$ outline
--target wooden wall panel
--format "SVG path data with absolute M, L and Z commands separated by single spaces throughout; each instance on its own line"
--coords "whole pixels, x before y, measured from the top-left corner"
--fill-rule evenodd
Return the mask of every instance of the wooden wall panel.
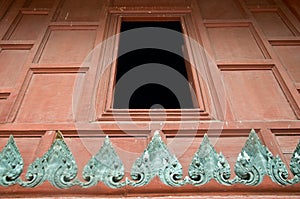
M 265 58 L 265 57 L 252 32 L 249 27 L 209 27 L 207 31 L 217 60 L 221 60 L 248 59 L 261 59 Z
M 244 0 L 244 2 L 248 5 L 257 5 L 255 6 L 260 5 L 258 6 L 265 5 L 273 5 L 275 4 L 273 0 Z
M 5 100 L 9 97 L 10 93 L 4 90 L 0 90 L 0 100 Z M 2 103 L 3 105 L 3 101 L 1 101 Z
M 2 5 L 0 5 L 0 39 L 2 39 L 7 30 L 11 25 L 14 21 L 15 18 L 20 11 L 23 5 L 25 0 L 6 0 L 2 1 Z
M 55 122 L 53 123 L 69 122 L 73 121 L 72 103 L 72 99 L 73 89 L 76 78 L 80 78 L 81 75 L 73 74 L 57 74 L 34 74 L 29 85 L 25 96 L 16 119 L 16 122 L 23 123 L 48 123 Z
M 45 27 L 47 20 L 48 16 L 45 14 L 24 14 L 20 13 L 16 22 L 16 23 L 11 26 L 6 35 L 6 39 L 15 40 L 35 40 L 41 32 L 42 28 Z
M 70 0 L 65 0 L 61 8 L 59 8 L 59 15 L 58 15 L 56 20 L 59 21 L 98 21 L 101 7 L 101 1 L 97 0 L 87 0 L 89 1 L 83 0 L 76 1 Z M 92 12 L 90 11 L 93 10 Z
M 95 39 L 96 34 L 95 30 L 76 30 L 51 30 L 50 33 L 49 38 L 45 38 L 47 42 L 43 50 L 40 58 L 39 63 L 47 63 L 58 64 L 73 63 L 80 64 L 85 58 L 92 49 Z
M 296 35 L 291 31 L 296 29 L 293 27 L 289 27 L 288 24 L 291 24 L 288 20 L 286 16 L 284 14 L 277 10 L 268 10 L 266 11 L 254 11 L 253 14 L 255 18 L 266 35 L 267 36 L 292 36 Z
M 297 145 L 300 139 L 300 134 L 296 135 L 292 135 L 294 136 L 288 135 L 277 135 L 276 138 L 277 141 L 284 157 L 286 162 L 289 164 L 293 153 L 296 148 Z
M 299 0 L 283 0 L 283 2 L 285 2 L 297 18 L 300 20 L 300 7 Z
M 54 4 L 55 0 L 28 0 L 25 5 L 26 7 L 33 8 L 51 8 Z
M 125 171 L 129 173 L 132 167 L 132 166 L 136 160 L 136 159 L 140 157 L 144 150 L 147 146 L 148 142 L 148 137 L 123 137 L 122 139 L 115 137 L 111 137 L 111 141 L 117 153 L 121 159 L 124 165 Z
M 239 19 L 244 18 L 244 14 L 240 5 L 237 0 L 222 0 L 224 1 L 216 0 L 208 0 L 210 1 L 204 0 L 198 0 L 200 9 L 202 14 L 203 19 Z
M 0 115 L 4 114 L 2 112 L 6 111 L 5 110 L 7 100 L 0 97 Z M 3 118 L 0 118 L 0 122 L 2 119 Z M 1 92 L 0 94 L 1 96 Z
M 8 10 L 11 5 L 12 5 L 13 1 L 14 0 L 1 0 L 0 3 L 0 20 L 1 20 Z
M 300 69 L 299 71 L 300 63 L 300 45 L 295 45 L 291 46 L 285 45 L 279 46 L 281 45 L 275 46 L 273 46 L 276 52 L 283 64 L 283 65 L 287 70 L 290 75 L 293 79 L 295 83 L 300 83 Z
M 173 1 L 165 0 L 153 0 L 149 1 L 131 0 L 112 0 L 111 6 L 119 6 L 123 7 L 124 6 L 128 6 L 147 7 L 186 7 L 191 5 L 191 0 L 171 0 Z
M 0 52 L 0 89 L 3 88 L 9 88 L 14 87 L 16 82 L 20 77 L 20 73 L 27 58 L 29 51 L 29 50 L 8 49 L 2 49 Z
M 292 120 L 296 119 L 292 109 L 291 108 L 271 70 L 247 70 L 243 71 L 223 71 L 227 92 L 236 121 L 237 120 Z

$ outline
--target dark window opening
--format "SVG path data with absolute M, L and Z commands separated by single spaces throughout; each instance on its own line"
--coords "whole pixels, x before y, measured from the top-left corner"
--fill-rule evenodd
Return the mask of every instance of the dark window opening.
M 129 107 L 133 107 L 136 109 L 157 109 L 162 108 L 167 109 L 171 109 L 175 107 L 180 107 L 180 105 L 177 99 L 175 94 L 168 88 L 162 85 L 151 83 L 153 84 L 146 84 L 140 87 L 136 90 L 135 90 L 130 99 L 129 106 Z M 155 90 L 155 94 L 150 95 L 145 95 L 145 93 L 147 93 Z
M 182 48 L 184 44 L 183 38 L 181 34 L 176 33 L 177 36 L 169 36 L 163 35 L 160 39 L 159 30 L 152 34 L 147 34 L 147 31 L 140 31 L 138 35 L 130 36 L 131 32 L 126 32 L 127 36 L 120 35 L 119 51 L 119 55 L 117 62 L 117 67 L 116 82 L 114 94 L 113 108 L 122 109 L 145 109 L 156 108 L 173 109 L 194 108 L 191 95 L 187 72 L 184 59 L 182 53 Z M 122 22 L 121 27 L 121 33 L 131 29 L 152 27 L 159 28 L 167 28 L 182 33 L 180 21 L 172 21 L 170 22 Z M 144 40 L 156 42 L 167 43 L 168 47 L 156 48 L 140 48 L 127 51 L 125 49 L 132 49 L 132 45 Z M 168 50 L 171 45 L 172 51 Z M 122 54 L 121 51 L 126 53 Z

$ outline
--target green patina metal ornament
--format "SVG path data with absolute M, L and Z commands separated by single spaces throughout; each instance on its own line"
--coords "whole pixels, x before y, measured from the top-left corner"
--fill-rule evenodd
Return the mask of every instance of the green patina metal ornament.
M 186 179 L 182 179 L 182 167 L 181 165 L 175 156 L 171 154 L 167 148 L 166 144 L 162 140 L 159 131 L 155 131 L 154 135 L 144 152 L 135 162 L 131 170 L 131 176 L 134 181 L 127 179 L 128 185 L 136 187 L 146 185 L 157 175 L 163 183 L 170 186 L 181 186 L 186 184 Z
M 267 173 L 267 157 L 269 152 L 268 150 L 260 141 L 254 130 L 252 129 L 248 138 L 241 152 L 238 156 L 237 161 L 235 165 L 235 172 L 237 176 L 236 177 L 233 181 L 233 183 L 240 183 L 255 186 L 253 185 L 258 185 L 262 182 L 264 177 Z
M 21 155 L 12 136 L 10 136 L 8 142 L 1 152 L 0 153 L 0 185 L 3 186 L 7 186 L 11 185 L 16 184 L 17 181 L 23 170 L 23 160 Z
M 205 134 L 202 142 L 198 150 L 195 154 L 191 163 L 188 171 L 189 175 L 189 184 L 197 186 L 205 184 L 209 182 L 213 178 L 217 181 L 222 184 L 230 185 L 230 182 L 227 181 L 230 177 L 230 166 L 225 158 L 222 153 L 218 154 L 210 142 L 207 135 Z
M 295 184 L 300 182 L 300 140 L 292 156 L 290 164 L 290 168 L 294 176 L 294 177 L 291 181 L 292 184 Z
M 90 187 L 95 185 L 101 181 L 109 187 L 114 188 L 118 188 L 122 187 L 126 185 L 126 181 L 120 182 L 124 176 L 124 167 L 122 162 L 115 151 L 107 135 L 104 141 L 103 145 L 95 156 L 94 155 L 85 167 L 84 166 L 83 175 L 84 179 L 88 181 L 87 183 L 82 183 L 81 186 L 84 187 Z
M 236 178 L 232 180 L 232 183 L 240 183 L 254 186 L 258 185 L 262 182 L 265 175 L 267 175 L 276 183 L 280 185 L 288 185 L 295 184 L 299 182 L 300 169 L 300 159 L 297 155 L 297 150 L 299 154 L 299 143 L 295 151 L 291 161 L 291 170 L 295 176 L 293 179 L 288 179 L 288 171 L 286 166 L 283 162 L 279 156 L 274 157 L 267 147 L 263 145 L 253 129 L 252 129 L 244 147 L 238 157 L 235 167 Z M 297 162 L 297 157 L 299 158 Z
M 64 142 L 62 134 L 58 130 L 57 135 L 55 140 L 48 151 L 40 158 L 37 158 L 29 167 L 26 176 L 27 181 L 20 181 L 20 185 L 26 187 L 35 187 L 41 184 L 47 180 L 54 186 L 58 188 L 68 188 L 78 183 L 75 179 L 77 175 L 77 165 L 71 152 L 65 142 Z
M 112 188 L 120 188 L 126 185 L 136 187 L 147 185 L 156 175 L 166 185 L 177 187 L 189 184 L 196 186 L 207 184 L 213 179 L 223 185 L 229 185 L 240 183 L 245 185 L 256 186 L 260 184 L 267 174 L 275 183 L 285 186 L 295 184 L 300 182 L 300 141 L 298 144 L 292 156 L 290 166 L 293 178 L 289 179 L 288 170 L 286 166 L 279 156 L 274 157 L 267 147 L 263 145 L 253 129 L 250 134 L 244 146 L 237 159 L 234 170 L 236 174 L 234 178 L 230 179 L 231 174 L 229 165 L 222 153 L 218 154 L 206 135 L 205 135 L 201 144 L 195 154 L 189 168 L 187 177 L 183 177 L 181 165 L 176 157 L 170 153 L 166 145 L 162 140 L 158 130 L 155 133 L 144 152 L 135 162 L 131 170 L 131 180 L 127 176 L 123 182 L 124 174 L 124 167 L 121 160 L 115 151 L 108 137 L 106 137 L 102 146 L 96 155 L 92 157 L 83 170 L 83 178 L 87 181 L 83 182 L 79 181 L 77 177 L 77 165 L 71 152 L 64 141 L 62 134 L 58 130 L 57 137 L 49 149 L 41 158 L 37 158 L 29 167 L 26 174 L 26 181 L 21 180 L 20 176 L 23 171 L 23 160 L 21 155 L 12 136 L 10 136 L 7 144 L 0 153 L 0 186 L 9 186 L 17 183 L 24 187 L 33 188 L 43 183 L 47 180 L 57 188 L 68 188 L 76 185 L 85 188 L 95 186 L 100 182 Z
M 283 162 L 279 156 L 276 156 L 276 158 L 270 153 L 269 152 L 268 161 L 268 165 L 267 169 L 268 175 L 272 180 L 273 181 L 281 185 L 285 185 L 294 184 L 291 180 L 288 180 L 288 171 L 285 164 Z

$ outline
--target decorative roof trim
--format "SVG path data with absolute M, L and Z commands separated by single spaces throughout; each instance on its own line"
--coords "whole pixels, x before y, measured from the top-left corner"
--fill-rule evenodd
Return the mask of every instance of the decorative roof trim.
M 20 178 L 23 171 L 23 160 L 12 135 L 10 137 L 7 144 L 0 153 L 0 185 L 5 187 L 16 184 L 25 187 L 33 188 L 43 183 L 47 180 L 54 186 L 60 189 L 78 186 L 85 188 L 95 186 L 100 182 L 112 188 L 120 188 L 126 186 L 131 186 L 135 187 L 147 185 L 156 175 L 165 184 L 171 186 L 178 187 L 188 184 L 196 186 L 204 185 L 213 179 L 223 185 L 232 185 L 238 183 L 251 186 L 258 186 L 263 180 L 264 176 L 268 175 L 275 183 L 282 185 L 292 185 L 300 182 L 300 141 L 298 144 L 292 156 L 290 168 L 294 176 L 292 179 L 288 179 L 288 169 L 279 156 L 274 157 L 267 147 L 263 145 L 253 129 L 252 129 L 248 138 L 244 146 L 237 159 L 234 170 L 235 177 L 231 178 L 231 172 L 230 167 L 226 159 L 222 153 L 218 154 L 209 140 L 206 134 L 193 158 L 188 171 L 188 176 L 183 177 L 182 171 L 182 167 L 175 155 L 171 154 L 166 145 L 162 140 L 158 130 L 156 131 L 152 139 L 143 153 L 134 163 L 131 170 L 131 178 L 125 177 L 124 168 L 123 164 L 113 147 L 108 137 L 105 138 L 103 145 L 95 156 L 93 156 L 84 168 L 82 175 L 85 182 L 80 181 L 77 177 L 77 165 L 73 156 L 63 138 L 62 134 L 58 130 L 56 138 L 47 152 L 41 158 L 37 158 L 28 168 L 25 181 Z

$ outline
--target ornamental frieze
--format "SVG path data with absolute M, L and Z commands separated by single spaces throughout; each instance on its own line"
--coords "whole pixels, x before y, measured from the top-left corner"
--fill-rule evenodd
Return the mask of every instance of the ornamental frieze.
M 120 188 L 126 186 L 138 187 L 148 185 L 156 175 L 165 185 L 179 187 L 188 184 L 195 186 L 200 186 L 214 180 L 223 185 L 230 186 L 236 184 L 243 184 L 249 186 L 256 186 L 262 183 L 265 176 L 269 176 L 273 182 L 284 186 L 296 184 L 300 182 L 300 144 L 299 142 L 292 156 L 289 168 L 293 175 L 292 179 L 288 177 L 288 168 L 279 156 L 274 156 L 267 147 L 262 144 L 255 131 L 251 130 L 248 138 L 237 158 L 234 169 L 230 168 L 229 164 L 224 155 L 217 152 L 211 143 L 207 135 L 205 135 L 198 149 L 195 153 L 188 170 L 188 176 L 183 176 L 182 166 L 176 156 L 170 152 L 167 146 L 163 141 L 157 130 L 142 154 L 136 160 L 131 168 L 130 177 L 125 177 L 124 165 L 115 150 L 108 136 L 106 137 L 102 146 L 97 153 L 88 161 L 81 174 L 83 180 L 79 180 L 77 165 L 73 156 L 62 135 L 58 130 L 56 138 L 49 149 L 42 157 L 38 158 L 30 164 L 26 172 L 25 179 L 20 178 L 24 169 L 22 156 L 12 135 L 10 137 L 7 144 L 0 153 L 0 185 L 5 187 L 17 184 L 23 187 L 34 188 L 48 180 L 54 187 L 61 189 L 77 186 L 85 188 L 95 186 L 99 183 L 103 183 L 110 188 Z

